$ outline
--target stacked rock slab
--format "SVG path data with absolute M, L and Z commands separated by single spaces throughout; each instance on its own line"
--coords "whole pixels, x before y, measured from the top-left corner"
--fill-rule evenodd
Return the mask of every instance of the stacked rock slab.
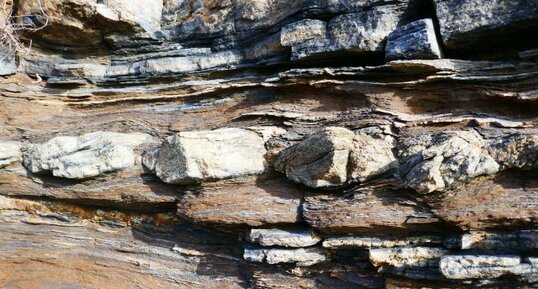
M 387 38 L 385 58 L 387 61 L 399 59 L 438 59 L 442 56 L 432 19 L 421 19 L 399 27 L 390 34 L 389 34 Z

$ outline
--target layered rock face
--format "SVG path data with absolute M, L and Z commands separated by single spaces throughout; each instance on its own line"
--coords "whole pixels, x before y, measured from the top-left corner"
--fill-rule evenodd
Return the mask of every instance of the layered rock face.
M 6 23 L 22 28 L 19 35 L 29 51 L 14 51 L 0 46 L 0 288 L 535 288 L 538 281 L 538 43 L 532 36 L 538 27 L 538 7 L 535 1 L 436 0 L 358 1 L 339 0 L 257 1 L 161 0 L 23 0 L 6 2 L 7 11 L 0 11 L 0 30 Z

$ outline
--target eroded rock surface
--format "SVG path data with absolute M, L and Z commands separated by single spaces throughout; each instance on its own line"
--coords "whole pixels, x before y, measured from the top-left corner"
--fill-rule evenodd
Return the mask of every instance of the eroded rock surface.
M 137 161 L 138 157 L 134 153 L 133 149 L 143 144 L 151 143 L 153 140 L 151 136 L 143 134 L 126 134 L 111 132 L 95 132 L 76 137 L 64 136 L 56 137 L 43 144 L 30 144 L 24 148 L 23 161 L 25 166 L 33 173 L 37 173 L 52 172 L 53 176 L 75 179 L 83 179 L 97 176 L 109 172 L 133 167 Z
M 175 184 L 187 184 L 260 174 L 264 171 L 266 166 L 265 157 L 266 152 L 263 139 L 255 132 L 242 129 L 231 128 L 212 131 L 183 132 L 168 138 L 156 152 L 151 152 L 144 159 L 144 164 L 165 182 Z

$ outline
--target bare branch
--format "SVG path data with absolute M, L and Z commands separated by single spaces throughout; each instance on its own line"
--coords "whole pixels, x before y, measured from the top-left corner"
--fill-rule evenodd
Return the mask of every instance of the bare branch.
M 35 14 L 21 15 L 13 15 L 13 11 L 14 9 L 12 0 L 1 0 L 2 2 L 0 13 L 0 46 L 6 47 L 12 53 L 20 52 L 27 55 L 30 51 L 32 42 L 31 39 L 27 47 L 21 40 L 21 33 L 26 32 L 35 32 L 42 29 L 47 26 L 49 22 L 49 18 L 42 4 L 41 0 L 37 0 L 37 4 L 39 9 L 39 12 Z M 23 23 L 22 20 L 26 17 L 44 17 L 45 23 L 39 26 L 29 25 Z

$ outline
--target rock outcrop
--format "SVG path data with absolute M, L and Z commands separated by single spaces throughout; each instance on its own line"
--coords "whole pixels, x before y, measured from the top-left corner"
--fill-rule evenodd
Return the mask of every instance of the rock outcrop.
M 291 288 L 414 288 L 535 288 L 538 280 L 538 40 L 533 36 L 538 28 L 537 1 L 475 0 L 396 0 L 392 1 L 318 0 L 180 0 L 7 0 L 0 8 L 0 288 Z

